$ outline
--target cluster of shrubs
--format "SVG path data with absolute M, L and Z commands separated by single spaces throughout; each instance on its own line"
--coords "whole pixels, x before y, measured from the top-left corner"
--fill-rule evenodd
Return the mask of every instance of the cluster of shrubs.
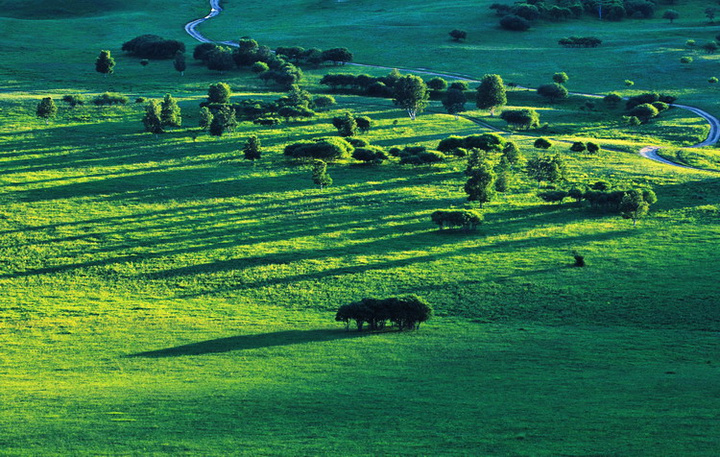
M 483 214 L 472 210 L 439 210 L 431 213 L 431 218 L 432 222 L 438 225 L 441 231 L 444 227 L 454 228 L 459 227 L 466 231 L 475 230 L 480 223 L 482 223 L 484 217 Z
M 467 151 L 473 149 L 479 149 L 485 151 L 494 151 L 498 152 L 502 151 L 507 142 L 504 138 L 497 134 L 487 133 L 489 134 L 473 135 L 465 137 L 455 136 L 450 136 L 440 141 L 438 145 L 437 150 L 444 153 L 450 153 L 457 156 L 463 156 L 467 155 Z
M 99 106 L 104 105 L 123 105 L 128 102 L 128 98 L 122 94 L 110 92 L 106 92 L 93 98 L 92 103 Z
M 417 165 L 421 165 L 432 164 L 442 162 L 446 159 L 446 155 L 438 151 L 431 150 L 424 146 L 407 146 L 402 149 L 398 148 L 392 148 L 389 150 L 389 154 L 400 159 L 400 164 Z
M 401 78 L 399 72 L 394 71 L 383 77 L 375 77 L 365 74 L 356 75 L 354 74 L 327 74 L 320 80 L 320 84 L 328 86 L 331 90 L 347 92 L 375 97 L 392 97 L 394 84 Z
M 599 46 L 603 42 L 599 38 L 591 36 L 584 37 L 570 36 L 572 37 L 563 38 L 558 41 L 558 44 L 565 47 L 576 48 L 594 48 Z
M 344 323 L 348 331 L 351 322 L 353 320 L 359 332 L 367 324 L 370 330 L 383 330 L 389 321 L 391 325 L 399 330 L 412 330 L 419 329 L 421 323 L 425 322 L 431 318 L 433 311 L 431 306 L 424 300 L 414 295 L 382 299 L 366 298 L 340 307 L 337 311 L 335 320 Z
M 157 35 L 145 34 L 123 43 L 121 50 L 137 57 L 144 59 L 154 59 L 158 60 L 174 58 L 177 52 L 184 53 L 186 49 L 185 44 L 176 40 L 167 40 Z
M 631 97 L 626 101 L 625 108 L 627 112 L 625 119 L 631 125 L 639 125 L 647 122 L 669 108 L 671 104 L 675 102 L 677 98 L 671 95 L 650 92 Z M 614 108 L 618 106 L 623 99 L 618 93 L 610 93 L 602 99 L 609 107 Z
M 540 20 L 557 21 L 580 17 L 587 14 L 597 17 L 601 8 L 603 20 L 618 21 L 626 17 L 637 18 L 652 18 L 655 12 L 656 2 L 648 0 L 612 0 L 608 2 L 601 0 L 557 0 L 553 1 L 539 1 L 517 2 L 513 4 L 494 3 L 489 7 L 502 17 L 499 24 L 506 30 L 523 31 L 528 29 L 533 21 Z

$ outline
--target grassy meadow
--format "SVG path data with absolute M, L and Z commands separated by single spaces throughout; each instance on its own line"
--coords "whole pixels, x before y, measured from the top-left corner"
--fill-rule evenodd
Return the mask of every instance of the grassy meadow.
M 219 139 L 198 131 L 198 108 L 210 83 L 225 81 L 233 87 L 233 100 L 280 98 L 246 71 L 217 75 L 190 61 L 185 77 L 176 73 L 169 61 L 152 61 L 146 68 L 120 52 L 120 44 L 139 34 L 155 33 L 193 45 L 181 25 L 208 12 L 204 1 L 74 2 L 63 9 L 46 0 L 41 6 L 0 0 L 0 27 L 7 31 L 0 39 L 0 385 L 0 455 L 481 455 L 536 456 L 583 455 L 715 456 L 719 446 L 720 315 L 716 257 L 720 249 L 720 174 L 656 164 L 637 155 L 638 148 L 652 143 L 681 163 L 718 169 L 716 148 L 687 148 L 707 135 L 707 124 L 675 108 L 645 126 L 622 126 L 622 110 L 610 110 L 597 100 L 576 96 L 552 106 L 524 89 L 508 92 L 508 106 L 537 108 L 544 128 L 509 134 L 528 159 L 540 153 L 531 146 L 537 136 L 549 137 L 568 165 L 568 179 L 575 183 L 609 182 L 617 188 L 652 187 L 660 200 L 638 224 L 573 203 L 547 204 L 537 198 L 538 186 L 517 169 L 511 189 L 484 206 L 485 222 L 474 232 L 438 231 L 428 216 L 437 209 L 470 208 L 463 190 L 466 160 L 456 157 L 432 166 L 366 165 L 350 160 L 329 164 L 334 185 L 322 191 L 312 184 L 309 165 L 287 160 L 281 152 L 288 143 L 337 133 L 330 120 L 348 110 L 374 119 L 374 127 L 361 137 L 384 148 L 422 145 L 434 148 L 443 137 L 487 132 L 468 118 L 445 115 L 437 100 L 413 122 L 389 100 L 335 94 L 338 106 L 307 121 L 262 128 L 247 122 Z M 680 95 L 680 101 L 717 113 L 716 96 L 708 83 L 717 56 L 699 54 L 688 71 L 677 63 L 686 39 L 711 39 L 716 28 L 706 26 L 700 1 L 674 5 L 682 17 L 672 25 L 658 19 L 603 23 L 587 19 L 541 25 L 522 35 L 500 31 L 486 6 L 470 2 L 327 1 L 241 2 L 223 1 L 224 14 L 200 27 L 209 37 L 224 40 L 249 35 L 268 45 L 349 46 L 359 61 L 404 68 L 421 67 L 480 76 L 488 71 L 529 87 L 548 81 L 554 71 L 567 71 L 571 90 L 601 93 L 619 89 L 627 96 L 650 89 Z M 436 316 L 416 332 L 347 332 L 333 320 L 336 307 L 367 296 L 387 297 L 413 293 L 428 299 Z M 132 103 L 136 97 L 160 98 L 169 91 L 180 101 L 184 126 L 156 137 L 142 130 L 143 104 Z M 59 101 L 65 94 L 96 95 L 109 89 L 129 96 L 127 106 L 71 108 Z M 606 41 L 598 50 L 562 49 L 554 43 L 582 27 Z M 105 78 L 92 70 L 99 49 L 111 49 L 117 60 L 116 73 Z M 241 148 L 249 135 L 260 137 L 264 156 L 254 165 L 242 159 Z M 55 98 L 60 113 L 47 124 L 35 116 L 37 101 L 46 95 Z M 595 141 L 605 148 L 598 154 L 571 153 L 567 141 Z M 306 71 L 303 87 L 316 94 L 326 90 L 317 83 L 327 68 Z M 450 43 L 446 33 L 455 27 L 469 30 L 467 43 Z M 501 129 L 505 122 L 472 109 L 466 114 Z M 572 268 L 574 249 L 586 256 L 586 268 Z M 388 71 L 346 67 L 338 71 L 382 75 Z M 625 90 L 623 79 L 633 79 L 637 85 Z

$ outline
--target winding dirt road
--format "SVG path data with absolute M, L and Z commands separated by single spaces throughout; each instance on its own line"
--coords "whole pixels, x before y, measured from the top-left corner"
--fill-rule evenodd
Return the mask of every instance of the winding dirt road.
M 673 104 L 672 106 L 689 111 L 707 121 L 711 127 L 706 140 L 689 147 L 698 148 L 715 144 L 720 140 L 720 120 L 708 112 L 692 106 Z M 207 38 L 197 30 L 197 26 L 208 20 L 218 16 L 223 10 L 220 6 L 220 0 L 209 0 L 211 11 L 207 16 L 187 23 L 184 28 L 189 35 L 196 40 L 203 43 L 217 43 L 237 47 L 237 43 L 226 41 L 217 42 Z M 349 63 L 346 65 L 378 69 L 397 69 L 403 72 L 463 80 L 469 82 L 481 82 L 471 76 L 458 73 L 438 72 L 423 68 L 404 68 L 358 63 Z M 639 154 L 643 157 L 656 162 L 680 168 L 716 173 L 720 173 L 720 171 L 703 169 L 679 164 L 663 158 L 658 154 L 659 146 L 647 146 L 640 149 Z M 472 121 L 494 130 L 496 129 L 475 118 L 468 118 Z M 601 95 L 591 94 L 575 94 L 591 97 L 602 97 Z

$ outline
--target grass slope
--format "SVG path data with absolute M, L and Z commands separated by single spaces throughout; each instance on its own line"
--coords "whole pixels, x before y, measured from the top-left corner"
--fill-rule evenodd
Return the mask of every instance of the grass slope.
M 561 139 L 600 139 L 623 152 L 603 150 L 599 155 L 573 154 L 558 140 L 551 152 L 564 154 L 572 182 L 609 181 L 619 188 L 651 185 L 661 199 L 638 225 L 570 203 L 549 206 L 536 197 L 538 185 L 517 174 L 510 193 L 485 206 L 486 221 L 476 233 L 438 232 L 428 219 L 432 210 L 466 207 L 462 158 L 431 167 L 365 166 L 349 161 L 330 165 L 334 186 L 321 191 L 313 186 L 307 166 L 285 161 L 280 152 L 288 142 L 335 133 L 329 119 L 348 109 L 376 120 L 367 138 L 379 146 L 436 145 L 441 137 L 482 132 L 471 122 L 431 111 L 412 122 L 387 101 L 338 96 L 339 108 L 312 121 L 262 129 L 247 123 L 221 140 L 197 133 L 197 106 L 209 82 L 229 80 L 237 97 L 279 97 L 261 92 L 256 79 L 243 75 L 218 75 L 193 65 L 182 78 L 165 62 L 153 62 L 146 68 L 119 54 L 117 73 L 106 79 L 92 72 L 92 62 L 100 47 L 115 49 L 131 36 L 151 32 L 177 39 L 183 22 L 206 13 L 202 2 L 174 2 L 157 22 L 150 10 L 170 4 L 156 0 L 135 11 L 111 10 L 101 20 L 80 17 L 61 22 L 0 19 L 4 31 L 0 71 L 7 81 L 0 97 L 0 284 L 0 453 L 10 455 L 156 454 L 161 455 L 715 455 L 720 441 L 717 390 L 720 318 L 715 255 L 719 247 L 720 180 L 713 174 L 669 168 L 637 157 L 637 141 L 683 146 L 703 135 L 705 126 L 672 110 L 648 126 L 617 130 L 620 112 L 582 108 L 587 100 L 574 98 L 555 106 L 541 105 L 546 131 L 511 136 L 531 158 L 534 134 Z M 336 306 L 368 295 L 385 296 L 417 292 L 435 305 L 437 317 L 416 333 L 346 334 L 332 319 Z M 156 138 L 141 131 L 142 106 L 66 108 L 48 125 L 33 116 L 38 97 L 82 92 L 90 95 L 112 89 L 136 96 L 160 97 L 168 91 L 180 99 L 185 127 Z M 427 30 L 440 9 L 418 1 L 415 14 L 392 2 L 374 14 L 379 30 L 393 30 L 399 49 L 370 54 L 373 37 L 356 41 L 359 53 L 410 66 L 427 51 Z M 276 44 L 331 44 L 325 21 L 332 17 L 363 22 L 357 6 L 373 11 L 373 2 L 286 4 L 288 13 L 302 13 L 315 32 L 302 30 L 312 42 L 285 42 L 282 33 L 301 33 L 277 18 Z M 256 167 L 243 161 L 238 151 L 250 133 L 260 136 L 265 154 Z M 442 39 L 468 11 L 460 1 L 437 26 Z M 512 106 L 538 106 L 536 96 L 518 90 L 509 96 Z M 573 248 L 584 254 L 589 265 L 584 270 L 570 267 Z M 685 87 L 682 94 L 711 104 L 711 94 Z M 247 17 L 263 26 L 258 3 L 247 2 Z M 316 92 L 320 71 L 307 73 L 307 85 Z M 534 71 L 543 75 L 551 67 L 540 61 Z M 559 35 L 570 23 L 541 32 Z M 598 70 L 597 87 L 607 84 Z

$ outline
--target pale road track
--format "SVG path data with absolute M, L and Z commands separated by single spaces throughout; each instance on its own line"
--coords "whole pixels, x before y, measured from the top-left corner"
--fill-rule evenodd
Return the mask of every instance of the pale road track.
M 673 104 L 672 106 L 689 111 L 707 121 L 710 127 L 707 138 L 703 141 L 690 147 L 697 148 L 716 144 L 720 139 L 720 120 L 708 112 L 692 106 Z M 217 42 L 209 39 L 196 30 L 197 26 L 208 20 L 218 16 L 223 10 L 220 6 L 220 0 L 209 0 L 211 11 L 207 16 L 187 23 L 184 28 L 191 37 L 202 43 L 217 43 L 237 47 L 237 43 L 226 41 Z M 449 78 L 471 82 L 480 82 L 477 78 L 459 73 L 437 72 L 422 68 L 404 68 L 358 63 L 348 63 L 347 65 L 370 68 L 391 70 L 395 69 L 409 73 L 420 74 Z M 661 148 L 657 146 L 645 146 L 638 152 L 641 156 L 653 161 L 674 167 L 714 173 L 720 172 L 682 165 L 663 158 L 656 152 Z M 473 118 L 468 118 L 474 122 L 495 130 L 499 130 Z M 574 94 L 592 97 L 602 97 L 601 95 L 591 94 Z

